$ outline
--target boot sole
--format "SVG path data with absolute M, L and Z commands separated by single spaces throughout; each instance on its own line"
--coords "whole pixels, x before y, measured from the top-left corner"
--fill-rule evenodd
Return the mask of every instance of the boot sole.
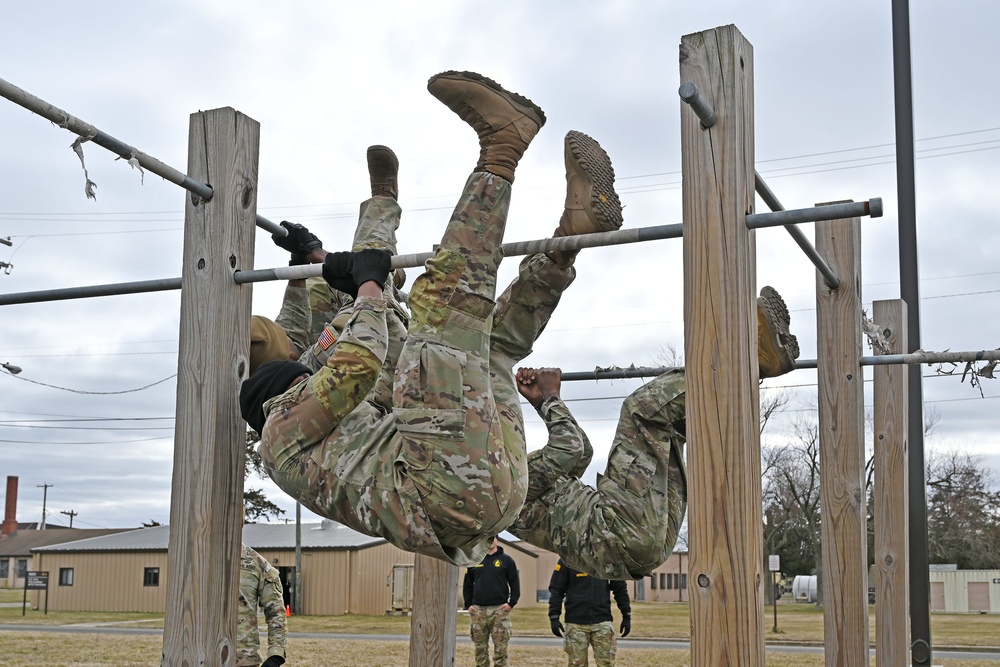
M 577 131 L 569 131 L 565 139 L 567 172 L 572 170 L 582 177 L 587 186 L 586 195 L 591 205 L 585 209 L 590 220 L 597 231 L 613 231 L 619 229 L 623 222 L 622 207 L 618 196 L 614 189 L 614 172 L 609 156 L 595 139 L 584 133 Z
M 757 302 L 761 309 L 767 328 L 767 337 L 779 358 L 782 371 L 787 372 L 794 368 L 794 361 L 800 354 L 797 338 L 789 332 L 790 320 L 790 315 L 785 302 L 778 292 L 771 286 L 766 286 L 761 289 Z
M 506 90 L 498 82 L 477 73 L 465 71 L 461 72 L 452 70 L 436 74 L 430 78 L 427 85 L 429 90 L 440 79 L 471 82 L 488 88 L 498 93 L 513 107 L 536 123 L 540 129 L 546 123 L 546 117 L 544 111 L 529 99 L 517 93 Z

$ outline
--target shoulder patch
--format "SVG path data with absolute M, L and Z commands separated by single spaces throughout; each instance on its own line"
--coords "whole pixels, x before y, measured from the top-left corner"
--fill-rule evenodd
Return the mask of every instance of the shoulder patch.
M 557 572 L 561 570 L 562 568 L 561 564 L 557 563 L 555 567 L 555 571 Z

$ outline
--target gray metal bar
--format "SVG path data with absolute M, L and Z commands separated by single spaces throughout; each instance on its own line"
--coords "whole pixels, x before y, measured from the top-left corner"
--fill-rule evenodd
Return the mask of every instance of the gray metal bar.
M 507 243 L 502 246 L 504 256 L 513 257 L 558 250 L 577 250 L 585 248 L 606 246 L 681 237 L 683 233 L 683 224 L 671 224 L 658 226 L 637 228 L 547 239 Z M 265 269 L 240 271 L 235 274 L 235 281 L 240 284 L 280 280 L 303 279 L 322 275 L 322 265 L 318 264 L 287 266 Z M 433 256 L 433 252 L 397 255 L 392 258 L 392 268 L 420 267 Z
M 892 20 L 895 134 L 898 216 L 898 231 L 900 295 L 907 305 L 908 344 L 912 351 L 920 348 L 920 325 L 918 261 L 916 222 L 913 110 L 909 8 L 908 0 L 891 0 Z M 928 528 L 927 524 L 922 377 L 916 369 L 911 369 L 909 376 L 908 470 L 909 518 L 909 572 L 911 655 L 913 665 L 933 665 L 930 612 Z
M 6 294 L 0 294 L 0 305 L 10 305 L 74 299 L 172 290 L 181 289 L 181 278 L 154 280 L 78 287 Z
M 717 121 L 716 115 L 710 104 L 702 96 L 695 83 L 688 81 L 681 84 L 678 91 L 681 100 L 689 105 L 701 121 L 702 126 L 707 129 L 713 126 Z
M 833 270 L 810 242 L 803 232 L 796 225 L 788 225 L 784 227 L 811 261 L 823 277 L 828 287 L 834 290 L 839 288 L 840 284 L 839 278 Z M 773 211 L 781 211 L 785 210 L 777 198 L 770 189 L 759 173 L 755 171 L 755 190 L 769 208 Z
M 806 222 L 813 222 L 866 216 L 881 217 L 883 211 L 881 198 L 874 198 L 868 201 L 843 203 L 817 206 L 808 208 L 777 211 L 768 213 L 750 214 L 746 216 L 746 224 L 749 229 L 758 229 L 767 227 L 784 226 Z
M 94 126 L 0 78 L 0 95 L 26 109 L 108 150 L 126 160 L 135 159 L 141 167 L 181 187 L 206 201 L 212 200 L 213 192 L 211 185 L 193 179 L 185 174 L 153 157 L 105 133 Z M 257 214 L 256 225 L 274 234 L 284 236 L 288 233 L 284 228 Z

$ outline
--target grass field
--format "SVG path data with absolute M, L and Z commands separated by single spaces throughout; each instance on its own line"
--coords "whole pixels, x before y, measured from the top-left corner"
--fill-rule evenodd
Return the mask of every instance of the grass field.
M 158 664 L 162 639 L 158 636 L 103 635 L 27 632 L 1 632 L 0 637 L 4 665 L 106 665 L 111 667 Z M 316 667 L 367 665 L 374 667 L 406 667 L 408 643 L 397 641 L 356 641 L 291 637 L 289 664 Z M 0 607 L 0 624 L 65 625 L 102 623 L 126 627 L 163 628 L 163 614 L 141 613 L 48 612 L 28 609 L 24 617 L 19 607 Z M 290 633 L 379 634 L 408 634 L 410 619 L 404 616 L 293 616 L 287 620 Z M 1000 644 L 1000 615 L 932 614 L 932 635 L 937 646 L 995 646 Z M 685 639 L 689 637 L 689 612 L 687 604 L 633 603 L 633 627 L 631 637 Z M 822 642 L 823 628 L 822 611 L 812 606 L 791 603 L 778 605 L 778 634 L 773 633 L 773 608 L 767 607 L 765 617 L 767 642 Z M 631 648 L 627 639 L 620 643 L 618 664 L 631 667 L 678 666 L 689 665 L 688 652 Z M 512 616 L 515 636 L 550 636 L 545 605 L 519 605 Z M 514 646 L 511 650 L 512 663 L 527 667 L 564 664 L 565 656 L 559 647 Z M 824 665 L 823 657 L 770 652 L 766 664 L 778 667 Z M 947 667 L 997 667 L 999 663 L 992 661 L 934 661 Z M 456 648 L 456 664 L 473 664 L 471 646 L 460 642 Z M 0 602 L 21 602 L 21 592 L 0 591 Z M 467 616 L 459 612 L 456 635 L 467 636 Z M 874 638 L 874 613 L 870 614 L 870 624 Z

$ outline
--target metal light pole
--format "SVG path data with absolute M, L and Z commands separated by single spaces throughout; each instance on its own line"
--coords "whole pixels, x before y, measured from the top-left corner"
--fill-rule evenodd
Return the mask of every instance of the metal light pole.
M 6 370 L 13 375 L 16 375 L 22 372 L 21 368 L 15 365 L 11 364 L 7 362 L 2 363 L 4 364 L 0 364 L 0 368 L 1 367 Z

